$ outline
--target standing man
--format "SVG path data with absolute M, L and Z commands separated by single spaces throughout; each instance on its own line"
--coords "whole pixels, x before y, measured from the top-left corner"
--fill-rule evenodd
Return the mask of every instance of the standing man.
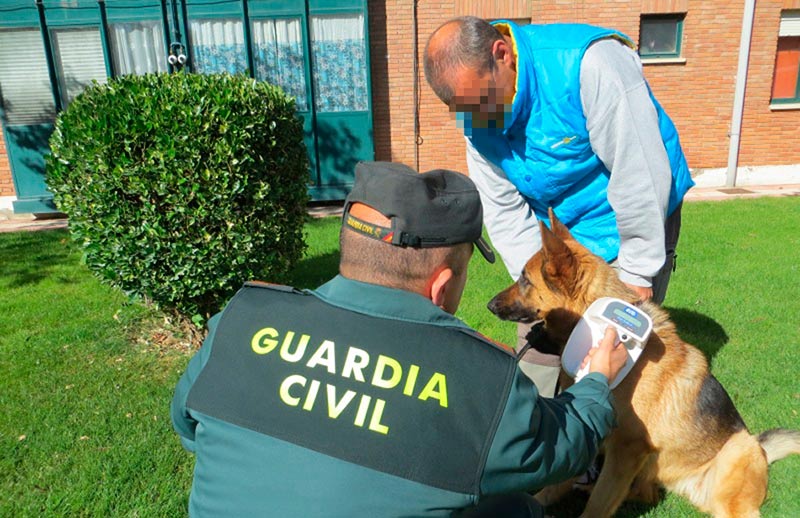
M 643 300 L 663 301 L 674 262 L 674 253 L 680 229 L 680 207 L 684 195 L 693 184 L 674 125 L 654 98 L 643 76 L 641 63 L 630 39 L 615 30 L 576 24 L 560 24 L 519 26 L 506 20 L 491 24 L 475 17 L 461 17 L 445 23 L 430 36 L 425 53 L 425 76 L 438 97 L 456 114 L 466 136 L 468 172 L 481 194 L 486 227 L 511 276 L 516 280 L 528 259 L 541 247 L 537 218 L 546 221 L 549 206 L 582 244 L 617 268 L 622 281 Z M 543 394 L 552 394 L 558 373 L 558 357 L 531 350 L 523 358 L 523 369 L 536 379 Z M 529 327 L 520 328 L 520 345 L 526 344 Z
M 520 372 L 513 352 L 484 338 L 452 315 L 459 305 L 474 245 L 491 261 L 494 255 L 481 238 L 482 213 L 478 192 L 466 175 L 441 169 L 420 174 L 400 164 L 362 163 L 357 166 L 355 184 L 345 203 L 341 239 L 340 275 L 312 292 L 252 282 L 241 289 L 221 313 L 209 321 L 209 336 L 179 381 L 172 404 L 172 421 L 182 443 L 197 456 L 188 513 L 194 517 L 254 516 L 277 517 L 341 517 L 448 516 L 459 510 L 464 517 L 542 517 L 541 508 L 526 492 L 581 474 L 615 421 L 607 381 L 616 377 L 628 355 L 609 331 L 591 358 L 591 373 L 555 399 L 540 398 L 532 382 Z

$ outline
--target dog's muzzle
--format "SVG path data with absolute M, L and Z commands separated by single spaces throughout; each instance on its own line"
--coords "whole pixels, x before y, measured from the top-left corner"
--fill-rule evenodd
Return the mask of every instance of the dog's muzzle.
M 487 305 L 487 308 L 500 319 L 523 323 L 531 323 L 537 320 L 536 314 L 524 307 L 516 301 L 509 304 L 504 302 L 503 298 L 503 293 L 496 295 Z

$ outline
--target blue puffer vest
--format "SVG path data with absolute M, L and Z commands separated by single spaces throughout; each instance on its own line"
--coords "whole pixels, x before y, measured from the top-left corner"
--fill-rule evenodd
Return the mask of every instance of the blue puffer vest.
M 517 65 L 516 93 L 510 114 L 506 114 L 505 128 L 499 129 L 466 128 L 465 133 L 477 150 L 491 162 L 500 167 L 529 203 L 538 218 L 547 222 L 547 209 L 552 206 L 558 219 L 569 227 L 576 239 L 593 252 L 610 262 L 618 256 L 620 240 L 614 213 L 607 199 L 607 190 L 610 173 L 592 150 L 580 99 L 580 64 L 587 47 L 598 39 L 614 37 L 632 46 L 629 38 L 616 31 L 587 25 L 573 24 L 532 25 L 520 27 L 512 22 L 498 21 L 498 25 L 507 25 L 516 47 Z M 668 215 L 675 210 L 690 187 L 694 185 L 673 124 L 651 93 L 658 114 L 661 135 L 667 151 L 672 171 L 672 186 L 669 200 Z

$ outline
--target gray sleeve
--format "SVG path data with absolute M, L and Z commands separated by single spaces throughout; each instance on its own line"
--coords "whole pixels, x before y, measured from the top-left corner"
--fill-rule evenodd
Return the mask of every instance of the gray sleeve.
M 469 175 L 478 189 L 483 208 L 483 220 L 493 246 L 503 260 L 511 277 L 515 280 L 519 277 L 527 261 L 541 246 L 541 239 L 537 218 L 526 201 L 500 168 L 491 163 L 473 147 L 470 141 L 466 138 L 466 153 Z
M 665 261 L 664 228 L 671 184 L 671 171 L 667 154 L 660 133 L 657 113 L 643 75 L 641 62 L 635 51 L 615 40 L 607 39 L 593 44 L 587 50 L 581 63 L 580 82 L 581 98 L 592 148 L 611 173 L 608 189 L 608 199 L 615 213 L 621 241 L 618 259 L 621 280 L 633 285 L 648 286 Z

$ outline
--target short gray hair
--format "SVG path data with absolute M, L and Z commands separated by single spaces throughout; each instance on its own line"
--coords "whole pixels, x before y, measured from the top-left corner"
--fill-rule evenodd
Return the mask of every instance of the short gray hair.
M 452 269 L 455 275 L 460 275 L 467 268 L 473 249 L 473 243 L 461 243 L 449 246 L 425 248 L 400 247 L 361 234 L 343 225 L 340 232 L 340 259 L 339 270 L 342 275 L 351 279 L 409 291 L 424 290 L 426 282 L 439 266 L 444 265 Z
M 457 69 L 463 67 L 471 68 L 480 74 L 493 70 L 495 66 L 491 50 L 494 42 L 503 39 L 503 35 L 492 25 L 483 19 L 472 16 L 465 16 L 452 19 L 442 25 L 433 32 L 426 45 L 424 59 L 424 70 L 427 81 L 438 97 L 446 104 L 450 105 L 454 93 L 449 80 Z M 438 44 L 432 53 L 430 46 L 431 41 L 438 31 L 449 24 L 457 24 L 455 36 L 448 41 Z

